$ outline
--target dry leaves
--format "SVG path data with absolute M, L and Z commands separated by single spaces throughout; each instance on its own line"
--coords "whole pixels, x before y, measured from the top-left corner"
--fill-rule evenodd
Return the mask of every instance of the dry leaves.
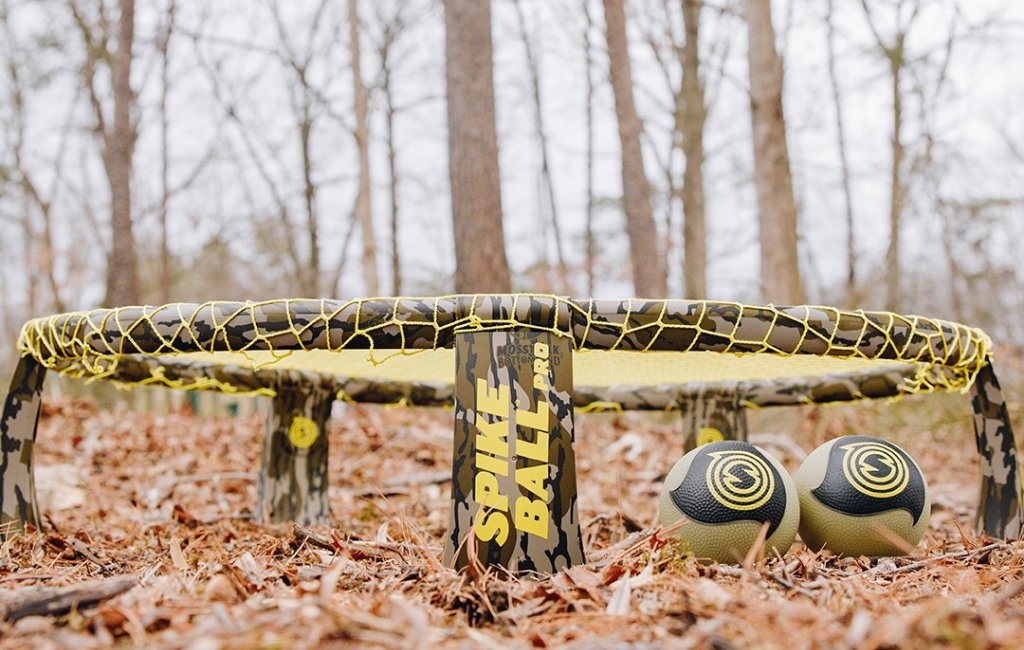
M 337 526 L 310 530 L 299 526 L 262 527 L 251 522 L 263 424 L 261 417 L 209 420 L 186 413 L 150 414 L 98 410 L 82 400 L 46 405 L 39 434 L 38 464 L 63 469 L 40 477 L 51 489 L 51 513 L 44 530 L 30 532 L 0 545 L 0 613 L 33 595 L 88 589 L 125 576 L 133 578 L 129 590 L 42 615 L 11 617 L 0 625 L 3 648 L 91 648 L 122 644 L 166 648 L 359 647 L 408 648 L 519 647 L 614 648 L 873 648 L 903 646 L 991 647 L 1017 644 L 1024 635 L 1024 545 L 970 536 L 976 478 L 969 420 L 958 430 L 931 429 L 932 446 L 914 422 L 935 423 L 934 402 L 906 401 L 898 419 L 887 408 L 806 410 L 782 418 L 765 415 L 754 427 L 805 450 L 836 433 L 882 429 L 919 459 L 932 484 L 936 506 L 928 538 L 915 557 L 874 560 L 819 556 L 799 544 L 786 556 L 744 566 L 704 566 L 682 556 L 676 544 L 656 528 L 656 494 L 681 445 L 677 420 L 671 415 L 580 415 L 577 434 L 581 513 L 589 562 L 552 576 L 513 578 L 498 570 L 462 575 L 440 565 L 440 554 L 447 522 L 450 412 L 351 406 L 332 421 L 331 498 Z M 87 496 L 64 501 L 53 497 L 76 489 Z

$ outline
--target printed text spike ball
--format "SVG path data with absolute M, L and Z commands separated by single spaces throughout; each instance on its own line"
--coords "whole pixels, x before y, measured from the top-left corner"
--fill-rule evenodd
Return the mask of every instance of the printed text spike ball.
M 794 475 L 801 506 L 800 536 L 806 545 L 815 551 L 826 548 L 839 555 L 852 556 L 878 556 L 905 555 L 918 545 L 927 529 L 930 512 L 930 496 L 925 478 L 916 462 L 904 451 L 890 442 L 869 436 L 853 435 L 829 441 L 812 452 Z
M 780 462 L 759 447 L 740 441 L 721 441 L 700 446 L 686 454 L 670 471 L 663 486 L 659 506 L 661 523 L 667 528 L 679 525 L 671 534 L 683 541 L 689 553 L 701 560 L 725 563 L 740 563 L 756 543 L 763 526 L 768 523 L 767 535 L 759 556 L 776 551 L 783 555 L 789 549 L 796 535 L 799 518 L 798 496 L 793 480 Z

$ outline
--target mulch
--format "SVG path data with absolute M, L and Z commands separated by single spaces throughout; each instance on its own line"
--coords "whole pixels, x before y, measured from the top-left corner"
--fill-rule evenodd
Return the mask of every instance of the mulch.
M 839 434 L 871 432 L 896 440 L 918 460 L 931 484 L 934 504 L 929 532 L 913 556 L 902 558 L 837 558 L 796 544 L 788 554 L 745 566 L 703 565 L 686 557 L 656 524 L 660 480 L 682 450 L 678 420 L 669 414 L 581 414 L 577 420 L 577 443 L 581 512 L 588 563 L 551 576 L 510 576 L 498 569 L 455 572 L 440 563 L 448 515 L 451 411 L 340 405 L 330 432 L 333 527 L 265 526 L 252 522 L 263 422 L 258 416 L 215 419 L 188 413 L 137 413 L 121 408 L 102 410 L 86 399 L 44 404 L 37 447 L 38 489 L 48 512 L 42 529 L 11 537 L 0 548 L 0 648 L 92 648 L 132 644 L 158 648 L 623 648 L 767 648 L 1018 647 L 1024 644 L 1024 543 L 994 540 L 971 533 L 978 481 L 968 410 L 930 395 L 899 404 L 789 410 L 785 415 L 757 413 L 752 425 L 791 470 L 799 463 L 799 452 Z

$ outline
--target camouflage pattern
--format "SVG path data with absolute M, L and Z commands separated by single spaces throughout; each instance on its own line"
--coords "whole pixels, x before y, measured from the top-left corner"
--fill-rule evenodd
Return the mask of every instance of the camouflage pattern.
M 919 371 L 916 367 L 902 365 L 885 367 L 850 373 L 751 381 L 653 385 L 649 386 L 575 387 L 574 404 L 577 408 L 615 408 L 625 410 L 673 410 L 685 408 L 688 402 L 700 399 L 702 395 L 716 393 L 737 394 L 739 407 L 768 407 L 888 398 L 913 392 L 913 382 Z
M 915 391 L 913 383 L 919 369 L 902 364 L 849 373 L 735 382 L 719 382 L 633 386 L 576 386 L 572 397 L 576 408 L 615 408 L 625 410 L 680 410 L 688 400 L 710 391 L 735 390 L 741 394 L 741 405 L 748 407 L 780 406 L 895 397 Z M 256 370 L 243 366 L 196 361 L 187 356 L 152 357 L 135 354 L 122 356 L 108 367 L 104 379 L 126 385 L 160 385 L 183 390 L 216 390 L 234 394 L 274 395 L 274 387 L 282 376 L 325 384 L 332 375 L 308 371 L 281 370 L 269 365 Z M 339 399 L 352 402 L 432 407 L 450 407 L 453 400 L 453 383 L 433 382 L 413 382 L 384 379 L 335 376 L 333 380 Z M 55 362 L 54 369 L 65 376 L 90 378 L 78 361 Z
M 733 303 L 660 300 L 583 300 L 541 295 L 464 296 L 376 299 L 343 302 L 327 300 L 285 300 L 256 303 L 173 304 L 160 307 L 133 307 L 62 314 L 27 322 L 19 339 L 19 349 L 52 368 L 58 360 L 78 359 L 83 372 L 103 376 L 114 359 L 126 354 L 164 355 L 203 351 L 335 349 L 428 349 L 453 346 L 455 333 L 520 328 L 546 331 L 571 338 L 573 348 L 673 351 L 703 350 L 737 354 L 800 354 L 914 361 L 922 364 L 913 389 L 966 388 L 989 354 L 990 342 L 981 330 L 941 320 L 879 312 L 843 311 L 827 307 L 758 307 Z M 935 365 L 947 367 L 950 373 L 930 373 Z
M 296 377 L 282 379 L 278 384 L 268 415 L 258 487 L 258 520 L 267 523 L 296 522 L 307 525 L 328 525 L 332 523 L 328 493 L 328 443 L 327 426 L 335 396 L 332 382 L 328 381 L 326 385 Z
M 686 397 L 683 401 L 681 418 L 685 453 L 705 444 L 726 440 L 747 441 L 748 433 L 746 410 L 740 405 L 741 395 L 737 386 L 734 382 L 731 386 L 726 385 L 716 389 L 698 391 Z
M 15 369 L 0 421 L 0 494 L 0 536 L 5 537 L 11 533 L 22 530 L 27 523 L 38 527 L 40 522 L 33 475 L 33 450 L 41 402 L 41 393 L 46 373 L 46 369 L 31 357 L 22 357 Z
M 981 481 L 981 498 L 976 517 L 976 528 L 996 538 L 1012 540 L 1021 538 L 1021 530 L 1024 519 L 1021 498 L 1021 486 L 1015 441 L 1006 405 L 997 379 L 991 365 L 987 365 L 979 372 L 971 391 L 977 446 L 980 457 Z
M 580 524 L 578 518 L 574 440 L 574 411 L 571 404 L 572 356 L 568 340 L 547 333 L 522 330 L 461 334 L 456 341 L 457 369 L 453 462 L 452 507 L 445 550 L 445 564 L 464 568 L 474 555 L 483 565 L 499 565 L 515 572 L 552 573 L 584 561 Z M 544 517 L 530 518 L 539 511 Z
M 739 382 L 738 390 L 741 396 L 740 405 L 754 407 L 783 406 L 806 404 L 820 404 L 842 401 L 854 401 L 895 397 L 913 392 L 913 383 L 919 372 L 917 368 L 902 365 L 885 367 L 854 373 L 790 378 L 766 381 L 748 382 Z
M 326 486 L 317 476 L 326 463 L 326 436 L 321 458 L 318 443 L 298 454 L 283 437 L 297 414 L 325 426 L 331 398 L 438 406 L 452 403 L 452 386 L 340 378 L 312 372 L 191 364 L 186 354 L 199 351 L 386 349 L 407 350 L 452 347 L 469 332 L 495 332 L 494 337 L 548 336 L 574 349 L 677 351 L 710 351 L 735 354 L 811 355 L 914 362 L 915 366 L 852 374 L 718 385 L 581 388 L 572 396 L 571 382 L 558 390 L 560 429 L 550 437 L 555 478 L 575 481 L 570 404 L 649 409 L 684 409 L 698 424 L 723 407 L 698 397 L 726 389 L 736 392 L 738 406 L 763 406 L 885 397 L 911 392 L 972 387 L 984 484 L 979 523 L 989 533 L 1017 537 L 1021 523 L 1020 492 L 1012 434 L 989 362 L 991 343 L 983 331 L 946 321 L 881 312 L 844 311 L 827 307 L 748 306 L 737 303 L 660 300 L 584 300 L 545 295 L 462 296 L 349 300 L 284 300 L 267 302 L 182 304 L 67 313 L 27 322 L 17 344 L 24 358 L 3 415 L 3 520 L 37 521 L 31 481 L 31 452 L 41 384 L 44 367 L 82 378 L 104 378 L 127 383 L 277 395 L 265 452 L 266 484 L 259 509 L 272 518 L 285 511 L 309 521 L 329 518 L 325 498 L 313 497 Z M 574 489 L 552 490 L 552 517 L 557 511 L 565 537 L 551 548 L 482 549 L 487 560 L 523 570 L 566 566 L 580 561 Z M 459 380 L 488 367 L 489 346 L 463 344 Z M 456 503 L 471 504 L 473 467 L 455 466 Z M 469 409 L 456 410 L 456 460 L 469 444 Z M 453 508 L 450 545 L 464 537 L 470 512 Z M 487 371 L 490 378 L 511 377 L 508 367 Z

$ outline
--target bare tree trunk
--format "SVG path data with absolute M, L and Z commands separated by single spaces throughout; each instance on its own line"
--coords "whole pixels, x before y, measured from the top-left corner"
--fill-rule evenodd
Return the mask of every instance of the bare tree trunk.
M 368 91 L 362 80 L 358 6 L 358 0 L 348 0 L 348 11 L 356 125 L 355 134 L 359 155 L 359 184 L 355 207 L 355 213 L 362 232 L 363 254 L 363 274 L 367 295 L 376 297 L 379 293 L 379 280 L 377 266 L 377 249 L 373 222 L 369 154 Z
M 391 47 L 401 27 L 397 17 L 395 18 L 398 25 L 390 24 L 385 27 L 384 38 L 379 49 L 382 76 L 381 85 L 385 100 L 385 113 L 386 143 L 389 175 L 390 229 L 392 285 L 392 296 L 399 296 L 402 292 L 402 281 L 399 239 L 399 216 L 398 193 L 399 177 L 397 167 L 397 152 L 395 144 L 394 124 L 397 111 L 395 105 L 391 77 L 392 70 Z
M 902 171 L 905 149 L 902 139 L 903 101 L 901 86 L 902 73 L 906 66 L 905 45 L 907 35 L 915 23 L 923 4 L 920 0 L 912 0 L 909 13 L 903 11 L 907 0 L 899 0 L 894 6 L 896 21 L 895 33 L 890 42 L 883 38 L 876 25 L 871 9 L 866 0 L 862 0 L 861 4 L 877 46 L 889 65 L 892 86 L 893 130 L 891 145 L 892 162 L 891 169 L 890 220 L 890 237 L 886 256 L 885 281 L 885 309 L 896 312 L 900 302 L 900 223 L 905 203 L 906 187 Z
M 632 76 L 627 43 L 623 0 L 603 0 L 611 79 L 619 128 L 622 158 L 623 204 L 629 241 L 635 291 L 642 298 L 660 298 L 666 295 L 666 282 L 649 195 L 649 183 L 644 171 L 641 142 L 642 126 L 634 104 Z
M 699 38 L 700 14 L 702 0 L 681 0 L 685 31 L 685 41 L 682 51 L 682 75 L 681 84 L 683 145 L 685 158 L 682 196 L 684 216 L 683 230 L 684 248 L 684 277 L 685 297 L 691 299 L 703 299 L 707 298 L 706 275 L 707 260 L 705 202 L 703 171 L 704 154 L 703 137 L 707 113 L 703 80 L 700 71 Z
M 542 166 L 541 173 L 543 186 L 546 190 L 548 200 L 558 268 L 559 291 L 568 291 L 568 271 L 563 252 L 563 245 L 556 200 L 549 160 L 549 145 L 544 121 L 540 87 L 539 71 L 532 44 L 527 28 L 525 17 L 520 0 L 513 0 L 517 15 L 519 27 L 525 50 L 528 68 L 530 72 L 532 96 L 534 107 L 536 133 L 540 147 Z
M 748 27 L 751 118 L 754 144 L 754 165 L 760 223 L 761 261 L 761 292 L 763 300 L 785 304 L 801 304 L 804 300 L 801 283 L 797 250 L 797 218 L 788 153 L 782 98 L 783 82 L 783 65 L 775 45 L 774 30 L 772 26 L 770 0 L 744 0 L 745 17 Z
M 21 223 L 22 231 L 22 244 L 26 266 L 26 305 L 27 314 L 31 317 L 40 316 L 38 305 L 38 297 L 39 273 L 35 259 L 36 237 L 32 223 L 28 216 L 32 211 L 29 196 L 26 192 L 23 196 L 23 207 L 24 215 Z
M 584 0 L 583 9 L 585 18 L 584 35 L 584 53 L 586 68 L 586 126 L 587 130 L 586 147 L 586 172 L 587 176 L 586 185 L 585 260 L 588 296 L 594 296 L 595 282 L 594 263 L 596 254 L 595 247 L 594 218 L 594 148 L 595 144 L 594 121 L 594 102 L 595 86 L 593 78 L 593 45 L 591 39 L 591 31 L 593 23 L 589 8 L 589 0 Z
M 446 42 L 446 69 L 449 141 L 449 168 L 456 261 L 455 290 L 461 293 L 479 292 L 502 293 L 512 290 L 504 242 L 494 99 L 490 0 L 445 0 Z
M 392 94 L 389 86 L 385 91 L 387 98 L 386 120 L 387 138 L 387 151 L 390 183 L 389 184 L 391 253 L 392 287 L 393 296 L 399 296 L 402 292 L 402 277 L 399 238 L 399 219 L 398 190 L 399 178 L 397 168 L 397 155 L 394 138 L 394 123 L 395 113 Z
M 306 232 L 309 249 L 309 255 L 305 271 L 302 275 L 302 293 L 311 297 L 319 297 L 320 275 L 320 263 L 319 234 L 316 195 L 316 186 L 313 179 L 312 145 L 311 140 L 313 121 L 308 100 L 304 97 L 298 126 L 303 170 L 303 194 L 306 216 Z M 300 74 L 305 85 L 304 70 Z
M 848 305 L 853 303 L 856 292 L 856 245 L 854 225 L 855 221 L 854 214 L 850 172 L 844 127 L 844 117 L 838 75 L 836 68 L 834 9 L 834 0 L 828 0 L 827 25 L 828 68 L 836 119 L 837 141 L 840 159 L 847 232 L 847 261 L 846 298 Z
M 892 152 L 890 208 L 890 235 L 886 258 L 885 285 L 886 289 L 885 308 L 890 311 L 896 311 L 900 302 L 900 222 L 903 210 L 905 190 L 901 172 L 904 155 L 904 146 L 902 140 L 902 97 L 900 87 L 903 58 L 902 36 L 899 36 L 897 47 L 889 53 L 893 98 L 893 132 L 891 144 Z
M 176 0 L 171 0 L 167 10 L 165 30 L 159 43 L 161 70 L 161 92 L 159 105 L 161 150 L 161 198 L 159 208 L 160 238 L 160 280 L 159 285 L 160 301 L 166 304 L 171 301 L 172 287 L 171 258 L 169 244 L 168 209 L 171 191 L 169 183 L 169 160 L 170 156 L 168 100 L 170 89 L 169 71 L 170 59 L 170 42 L 174 31 L 176 7 Z
M 18 61 L 14 51 L 9 51 L 9 57 L 3 63 L 9 77 L 13 138 L 12 149 L 14 169 L 20 179 L 23 206 L 21 211 L 22 245 L 26 275 L 26 309 L 29 316 L 39 316 L 39 291 L 40 275 L 44 275 L 53 298 L 53 305 L 57 311 L 64 311 L 55 269 L 52 224 L 52 213 L 53 199 L 61 177 L 60 156 L 53 181 L 53 190 L 47 200 L 41 195 L 29 172 L 28 165 L 23 156 L 25 150 L 27 121 L 25 89 L 19 70 Z M 5 1 L 0 7 L 0 20 L 4 35 L 13 43 L 15 38 L 10 24 L 8 7 Z M 42 223 L 42 232 L 37 234 L 32 217 L 33 207 L 38 208 Z M 60 144 L 63 153 L 71 124 L 70 118 L 64 129 Z M 32 87 L 31 80 L 26 86 Z
M 136 133 L 130 116 L 135 97 L 130 82 L 134 28 L 134 0 L 119 0 L 120 13 L 117 36 L 117 50 L 113 53 L 111 63 L 114 109 L 112 130 L 105 140 L 104 162 L 110 186 L 111 205 L 112 246 L 108 264 L 105 305 L 137 304 L 141 302 L 137 257 L 135 246 L 131 209 L 131 177 L 133 153 Z

